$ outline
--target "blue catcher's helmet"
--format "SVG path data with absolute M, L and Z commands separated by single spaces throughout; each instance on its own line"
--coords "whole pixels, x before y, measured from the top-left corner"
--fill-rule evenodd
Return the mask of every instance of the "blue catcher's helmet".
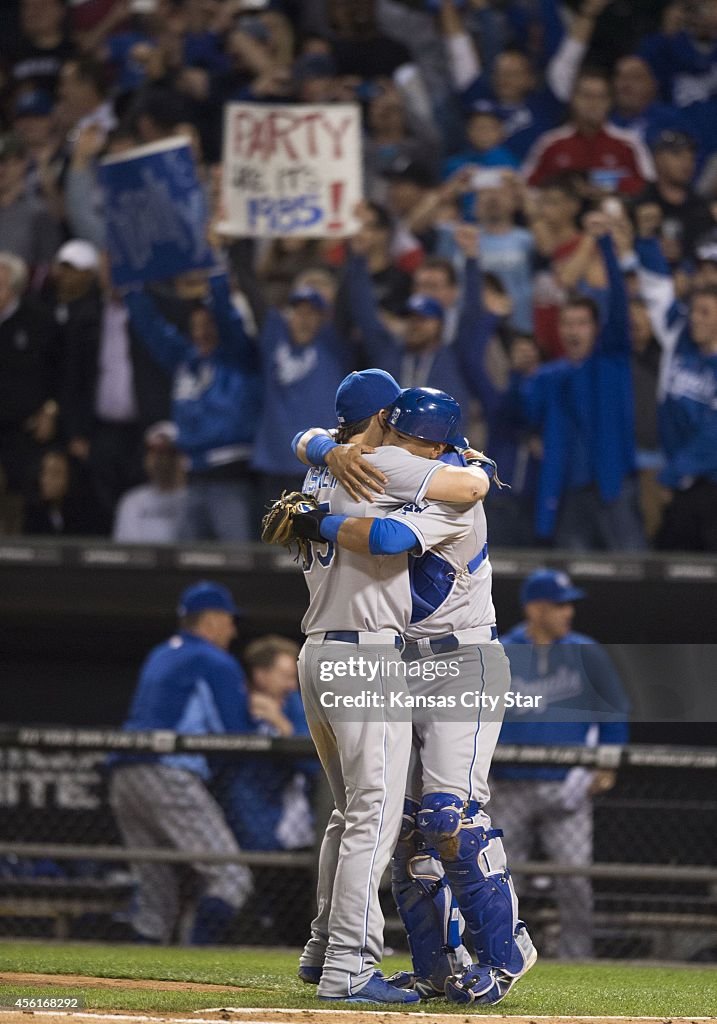
M 445 392 L 431 388 L 414 387 L 403 390 L 396 400 L 388 417 L 388 425 L 394 428 L 399 433 L 433 442 L 465 447 L 465 440 L 460 431 L 461 411 L 459 403 Z

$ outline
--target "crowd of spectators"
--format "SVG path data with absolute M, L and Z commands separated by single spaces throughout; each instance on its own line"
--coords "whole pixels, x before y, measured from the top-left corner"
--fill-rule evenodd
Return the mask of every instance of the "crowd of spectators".
M 486 447 L 511 487 L 488 497 L 492 544 L 553 544 L 577 550 L 717 549 L 717 1 L 492 0 L 19 0 L 15 31 L 3 30 L 0 55 L 0 533 L 110 535 L 127 542 L 253 539 L 264 501 L 302 480 L 289 443 L 298 429 L 335 423 L 332 395 L 347 369 L 376 364 L 394 373 L 400 384 L 440 386 L 460 399 L 473 445 Z M 346 240 L 230 239 L 217 233 L 223 104 L 233 100 L 361 104 L 364 130 L 364 195 L 358 232 Z M 103 200 L 97 174 L 100 157 L 179 134 L 190 138 L 209 206 L 217 267 L 211 274 L 191 273 L 124 295 L 112 288 L 107 270 Z

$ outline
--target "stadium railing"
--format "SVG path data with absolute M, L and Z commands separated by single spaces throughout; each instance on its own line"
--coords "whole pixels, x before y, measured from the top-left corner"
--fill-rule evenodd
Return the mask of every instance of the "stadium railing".
M 167 731 L 147 732 L 59 727 L 0 726 L 0 933 L 113 940 L 133 893 L 130 863 L 156 859 L 183 870 L 192 862 L 239 862 L 249 865 L 259 883 L 259 902 L 247 911 L 231 936 L 231 942 L 277 942 L 277 912 L 263 898 L 270 890 L 281 903 L 281 933 L 283 942 L 300 942 L 311 917 L 316 850 L 243 850 L 236 858 L 212 854 L 206 850 L 130 849 L 123 847 L 107 804 L 103 765 L 109 752 L 204 753 L 231 759 L 247 757 L 297 759 L 314 754 L 310 740 L 228 735 L 183 736 Z M 583 849 L 581 858 L 546 858 L 537 844 L 528 859 L 511 859 L 509 830 L 504 840 L 521 899 L 521 910 L 544 955 L 575 956 L 563 940 L 566 880 L 582 880 L 582 890 L 570 912 L 583 914 L 583 929 L 591 930 L 594 955 L 670 959 L 717 958 L 710 932 L 717 926 L 717 873 L 713 842 L 717 829 L 717 802 L 714 798 L 717 749 L 661 746 L 536 747 L 500 745 L 494 763 L 609 770 L 618 773 L 615 789 L 592 800 L 593 849 Z M 389 941 L 398 946 L 405 942 L 386 887 L 384 895 Z M 315 795 L 316 835 L 320 836 L 330 800 L 321 785 Z M 593 919 L 585 919 L 586 883 Z

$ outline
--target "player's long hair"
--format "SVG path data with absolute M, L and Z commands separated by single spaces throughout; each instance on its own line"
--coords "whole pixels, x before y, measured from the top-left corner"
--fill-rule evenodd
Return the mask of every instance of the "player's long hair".
M 350 424 L 343 425 L 337 429 L 335 439 L 338 444 L 345 444 L 349 442 L 351 438 L 365 431 L 369 426 L 374 416 L 370 416 Z
M 352 423 L 341 426 L 336 430 L 335 437 L 335 441 L 339 444 L 345 444 L 349 442 L 351 438 L 367 430 L 375 415 L 378 415 L 382 426 L 385 431 L 386 423 L 386 417 L 391 408 L 389 407 L 378 411 L 378 413 Z

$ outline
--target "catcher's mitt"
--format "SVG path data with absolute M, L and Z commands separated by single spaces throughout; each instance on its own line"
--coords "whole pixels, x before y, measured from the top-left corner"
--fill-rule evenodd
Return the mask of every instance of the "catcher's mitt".
M 319 509 L 318 503 L 314 497 L 300 492 L 288 492 L 284 491 L 279 498 L 272 503 L 262 520 L 262 529 L 261 540 L 266 543 L 284 546 L 290 549 L 293 543 L 297 543 L 299 554 L 305 561 L 307 556 L 308 539 L 297 536 L 293 529 L 293 520 L 296 515 Z

